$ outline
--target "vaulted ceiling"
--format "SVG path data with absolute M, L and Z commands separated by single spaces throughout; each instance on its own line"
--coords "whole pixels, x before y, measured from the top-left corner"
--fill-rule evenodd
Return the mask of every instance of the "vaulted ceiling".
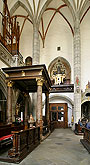
M 44 44 L 45 38 L 47 34 L 49 28 L 56 15 L 59 14 L 65 21 L 68 25 L 68 26 L 71 31 L 72 35 L 74 35 L 74 21 L 78 14 L 78 16 L 80 20 L 81 23 L 83 19 L 89 10 L 90 8 L 90 0 L 7 0 L 8 6 L 11 16 L 13 16 L 17 15 L 17 17 L 22 18 L 24 19 L 24 23 L 21 24 L 23 25 L 21 30 L 23 30 L 24 25 L 27 19 L 32 25 L 35 21 L 39 23 L 40 23 L 39 30 L 40 35 L 43 43 L 43 48 L 44 46 Z M 25 11 L 23 15 L 20 15 L 20 10 L 17 9 L 21 7 L 25 10 L 23 11 Z M 46 21 L 46 17 L 48 17 L 48 18 Z
M 30 12 L 30 15 L 33 20 L 33 17 L 38 17 L 45 11 L 48 6 L 52 8 L 53 8 L 53 7 L 58 9 L 59 6 L 63 4 L 66 4 L 74 17 L 75 12 L 78 12 L 79 10 L 80 16 L 82 15 L 87 4 L 90 3 L 90 1 L 88 0 L 6 0 L 8 1 L 8 5 L 11 10 L 12 15 L 13 13 L 20 5 L 28 11 L 26 12 Z

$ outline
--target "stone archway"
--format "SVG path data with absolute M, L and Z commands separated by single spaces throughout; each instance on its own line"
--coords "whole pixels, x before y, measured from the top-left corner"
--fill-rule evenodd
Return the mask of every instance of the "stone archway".
M 74 101 L 70 98 L 68 96 L 57 94 L 53 94 L 55 95 L 50 95 L 49 98 L 49 103 L 53 104 L 54 103 L 61 103 L 59 104 L 64 103 L 65 103 L 69 106 L 67 106 L 68 110 L 68 126 L 71 126 L 71 119 L 74 112 Z M 43 112 L 44 117 L 45 115 L 45 101 L 44 99 L 42 106 Z
M 68 127 L 72 126 L 71 125 L 71 122 L 72 116 L 74 112 L 73 113 L 74 108 L 73 110 L 74 104 L 74 103 L 72 99 L 67 96 L 58 94 L 59 95 L 55 94 L 57 95 L 51 95 L 49 99 L 50 106 L 51 104 L 52 106 L 54 102 L 55 104 L 60 106 L 66 104 L 67 104 L 67 109 L 65 110 L 67 113 L 67 117 Z
M 63 100 L 70 103 L 73 107 L 74 103 L 72 100 L 73 99 L 68 98 L 70 97 L 59 95 L 53 95 L 55 96 L 51 96 L 49 99 L 49 102 L 55 100 L 60 99 L 58 100 Z

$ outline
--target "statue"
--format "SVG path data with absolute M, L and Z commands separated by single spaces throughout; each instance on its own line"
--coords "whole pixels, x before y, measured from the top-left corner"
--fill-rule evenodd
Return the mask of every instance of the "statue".
M 35 122 L 33 117 L 31 113 L 30 115 L 30 119 L 29 117 L 28 123 L 30 124 L 30 128 L 33 127 L 34 122 Z
M 16 106 L 16 116 L 18 116 L 20 108 L 20 104 L 17 103 Z

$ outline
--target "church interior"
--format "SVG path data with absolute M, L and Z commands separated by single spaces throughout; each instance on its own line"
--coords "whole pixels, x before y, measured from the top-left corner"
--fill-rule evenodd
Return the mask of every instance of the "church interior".
M 74 133 L 76 144 L 76 139 L 81 142 L 81 146 L 87 148 L 86 153 L 90 152 L 90 127 L 86 127 L 90 120 L 90 71 L 89 73 L 90 65 L 90 51 L 89 47 L 90 37 L 90 0 L 18 0 L 0 0 L 0 161 L 1 165 L 5 163 L 20 163 L 27 155 L 32 153 L 36 147 L 41 145 L 43 141 L 53 134 L 56 136 L 54 132 L 55 130 L 59 135 L 60 131 L 63 139 L 67 132 Z M 86 156 L 88 161 L 84 163 L 84 154 L 82 157 L 82 165 L 90 165 L 90 156 Z M 66 163 L 54 163 L 52 160 L 51 165 L 63 165 Z M 40 165 L 46 163 L 36 164 L 32 160 L 31 165 Z M 67 165 L 80 164 L 75 162 L 70 164 L 70 161 Z M 61 141 L 55 143 L 61 145 L 62 139 Z M 67 137 L 68 145 L 70 139 Z M 50 165 L 50 161 L 47 164 Z

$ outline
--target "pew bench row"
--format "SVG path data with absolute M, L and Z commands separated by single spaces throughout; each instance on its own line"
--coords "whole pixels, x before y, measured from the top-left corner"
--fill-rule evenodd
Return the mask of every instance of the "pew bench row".
M 20 131 L 12 131 L 13 137 L 13 147 L 8 151 L 8 155 L 10 158 L 11 160 L 12 158 L 12 162 L 19 162 L 25 157 L 36 147 L 40 144 L 40 127 L 35 127 L 33 128 L 32 128 Z
M 0 148 L 4 147 L 3 146 L 3 145 L 7 145 L 12 144 L 13 140 L 13 135 L 11 133 L 10 135 L 4 136 L 0 138 Z
M 11 132 L 17 130 L 25 129 L 24 128 L 24 126 L 17 126 L 7 125 L 5 126 L 0 126 L 0 148 L 1 148 L 5 145 L 7 145 L 12 144 L 13 140 L 13 136 Z
M 84 128 L 84 134 L 83 139 L 80 139 L 80 141 L 90 154 L 90 129 Z

